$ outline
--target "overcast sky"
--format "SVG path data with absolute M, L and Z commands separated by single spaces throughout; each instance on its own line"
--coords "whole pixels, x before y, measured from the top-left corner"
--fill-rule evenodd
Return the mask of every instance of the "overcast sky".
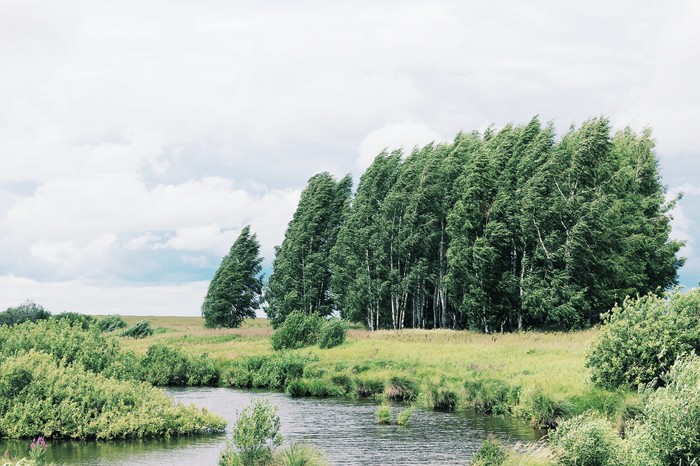
M 686 240 L 681 282 L 691 288 L 700 278 L 700 146 L 696 142 L 700 117 L 700 2 L 686 1 L 516 1 L 355 1 L 351 2 L 133 1 L 0 1 L 0 310 L 31 299 L 54 311 L 159 315 L 197 315 L 210 278 L 241 229 L 249 223 L 259 238 L 268 268 L 307 179 L 320 171 L 358 176 L 383 147 L 409 149 L 433 141 L 451 140 L 458 131 L 525 123 L 536 114 L 544 121 L 553 120 L 560 133 L 592 116 L 607 115 L 615 127 L 652 128 L 668 194 L 686 193 L 674 214 L 673 237 Z

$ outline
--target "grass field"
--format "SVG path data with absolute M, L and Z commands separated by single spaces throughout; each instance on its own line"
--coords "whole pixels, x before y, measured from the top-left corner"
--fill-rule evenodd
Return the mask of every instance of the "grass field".
M 595 409 L 614 416 L 616 412 L 635 402 L 635 394 L 602 391 L 591 384 L 585 362 L 585 355 L 598 333 L 597 328 L 583 331 L 566 333 L 531 332 L 488 335 L 465 331 L 433 330 L 377 331 L 350 330 L 346 341 L 342 346 L 321 350 L 316 345 L 295 351 L 316 358 L 313 369 L 316 374 L 355 373 L 361 371 L 361 377 L 387 380 L 393 376 L 409 377 L 425 387 L 432 385 L 463 393 L 465 382 L 472 380 L 504 382 L 508 387 L 518 387 L 523 394 L 540 394 L 572 413 Z M 200 317 L 124 317 L 129 324 L 148 318 L 156 332 L 153 336 L 139 340 L 122 337 L 122 345 L 139 353 L 145 353 L 150 345 L 159 342 L 175 345 L 193 354 L 207 353 L 223 363 L 241 357 L 274 353 L 270 345 L 271 327 L 266 319 L 248 319 L 239 329 L 206 329 Z M 459 407 L 470 406 L 468 400 Z

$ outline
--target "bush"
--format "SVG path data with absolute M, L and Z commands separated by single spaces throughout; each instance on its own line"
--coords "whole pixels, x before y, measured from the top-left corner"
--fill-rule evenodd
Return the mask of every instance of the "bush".
M 638 463 L 666 465 L 694 465 L 700 457 L 700 357 L 694 355 L 680 358 L 668 372 L 666 387 L 661 388 L 650 394 L 644 408 L 644 423 L 635 430 L 630 440 L 637 457 L 646 458 Z
M 322 318 L 316 315 L 307 315 L 300 311 L 294 311 L 288 315 L 286 319 L 271 336 L 271 341 L 273 349 L 277 351 L 285 349 L 295 349 L 315 344 L 318 339 L 319 333 L 323 322 Z
M 62 361 L 68 364 L 80 364 L 84 369 L 94 372 L 102 372 L 112 363 L 119 352 L 115 339 L 103 337 L 95 327 L 85 330 L 81 327 L 72 327 L 68 320 L 62 319 L 41 320 L 37 323 L 27 322 L 11 327 L 0 326 L 0 361 L 6 357 L 15 356 L 33 349 L 51 355 L 58 361 Z
M 536 389 L 528 394 L 522 401 L 520 408 L 520 415 L 528 419 L 532 427 L 540 429 L 547 428 L 556 428 L 561 420 L 569 416 L 572 410 L 570 404 L 566 402 L 554 399 L 544 394 L 540 390 Z
M 341 320 L 336 318 L 325 321 L 321 327 L 318 342 L 320 349 L 330 348 L 341 345 L 345 341 L 347 332 L 347 325 Z
M 104 333 L 113 331 L 118 329 L 127 328 L 127 323 L 121 316 L 117 315 L 111 315 L 103 318 L 99 320 L 97 324 L 100 331 Z
M 615 466 L 624 464 L 621 460 L 622 442 L 611 424 L 603 418 L 593 414 L 585 414 L 574 417 L 562 422 L 550 436 L 550 442 L 560 463 L 565 466 Z
M 229 445 L 221 455 L 219 464 L 224 466 L 237 465 L 256 465 L 269 463 L 272 458 L 273 449 L 282 444 L 282 438 L 279 434 L 280 424 L 280 419 L 277 413 L 277 408 L 264 399 L 253 399 L 243 411 L 238 414 L 238 419 L 234 427 L 232 440 L 236 451 Z
M 188 355 L 178 348 L 171 347 L 163 344 L 157 344 L 149 347 L 148 352 L 141 362 L 143 370 L 142 374 L 143 380 L 155 385 L 166 386 L 189 386 L 216 385 L 219 381 L 219 371 L 214 362 L 206 353 L 198 357 Z
M 154 332 L 150 324 L 150 320 L 142 320 L 137 322 L 120 333 L 120 336 L 125 337 L 129 337 L 137 339 L 145 338 L 149 336 L 153 335 Z
M 385 395 L 388 400 L 395 401 L 411 401 L 415 399 L 419 391 L 419 386 L 415 381 L 407 377 L 399 376 L 392 376 L 389 381 L 389 383 L 385 390 Z
M 587 366 L 591 368 L 591 376 L 594 383 L 603 388 L 612 389 L 622 386 L 636 388 L 641 385 L 664 383 L 663 377 L 679 356 L 700 350 L 700 290 L 696 289 L 686 293 L 672 292 L 665 297 L 650 295 L 634 299 L 626 299 L 621 307 L 615 307 L 603 317 L 605 324 L 598 340 L 587 357 Z
M 335 374 L 331 376 L 331 381 L 342 390 L 344 394 L 348 394 L 352 393 L 355 389 L 355 383 L 349 375 L 345 374 Z
M 238 388 L 266 388 L 280 390 L 285 388 L 292 380 L 302 378 L 305 366 L 311 362 L 310 358 L 287 352 L 281 352 L 270 355 L 245 357 L 234 361 L 225 372 L 224 381 L 228 386 Z
M 391 424 L 391 408 L 387 405 L 380 405 L 375 412 L 375 417 L 378 424 L 384 424 L 386 425 Z
M 457 393 L 447 389 L 438 388 L 432 385 L 429 386 L 433 407 L 434 410 L 441 411 L 454 411 L 457 403 Z
M 356 388 L 356 393 L 359 398 L 368 398 L 380 394 L 384 392 L 384 381 L 380 379 L 366 378 L 357 378 L 355 386 Z
M 496 379 L 472 379 L 466 381 L 464 386 L 467 394 L 467 401 L 472 404 L 476 412 L 499 415 L 506 415 L 511 413 L 513 407 L 518 404 L 520 395 L 520 386 L 509 386 L 506 382 Z
M 477 452 L 470 461 L 469 466 L 500 466 L 505 462 L 507 455 L 504 449 L 498 440 L 493 435 L 489 435 L 485 441 L 481 445 Z
M 173 403 L 172 399 L 162 391 L 150 386 L 132 381 L 119 381 L 86 371 L 78 365 L 68 365 L 56 361 L 49 355 L 32 351 L 19 356 L 7 358 L 0 366 L 0 431 L 4 437 L 23 438 L 40 436 L 55 438 L 98 439 L 136 438 L 164 435 L 181 435 L 223 431 L 226 422 L 219 417 L 206 411 Z
M 12 326 L 23 323 L 28 321 L 32 322 L 36 322 L 40 320 L 46 320 L 51 317 L 51 313 L 42 307 L 42 306 L 31 301 L 28 301 L 16 307 L 11 307 L 0 313 L 0 325 L 5 325 Z
M 92 326 L 96 325 L 97 319 L 90 315 L 82 314 L 74 312 L 64 312 L 53 316 L 54 319 L 67 321 L 71 327 L 79 327 L 84 330 L 88 330 Z

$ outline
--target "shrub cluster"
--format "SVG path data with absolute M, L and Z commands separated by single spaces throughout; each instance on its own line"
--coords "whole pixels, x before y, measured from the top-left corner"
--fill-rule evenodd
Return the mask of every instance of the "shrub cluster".
M 214 385 L 218 384 L 220 372 L 213 360 L 205 353 L 198 357 L 190 356 L 178 348 L 172 347 L 162 344 L 156 344 L 149 347 L 146 355 L 141 361 L 142 379 L 152 384 L 162 386 L 191 386 Z
M 621 386 L 635 388 L 649 384 L 664 385 L 664 376 L 679 356 L 700 350 L 700 290 L 696 289 L 685 293 L 675 291 L 664 297 L 649 295 L 633 299 L 627 298 L 621 307 L 615 307 L 603 317 L 605 323 L 600 336 L 587 358 L 587 366 L 591 368 L 592 381 L 603 388 L 614 389 Z
M 150 324 L 150 320 L 142 320 L 135 323 L 120 333 L 120 336 L 127 337 L 131 337 L 137 339 L 145 338 L 149 336 L 153 335 L 154 332 Z
M 132 381 L 119 381 L 86 371 L 80 365 L 58 362 L 48 354 L 43 354 L 32 350 L 28 353 L 7 358 L 0 366 L 0 437 L 20 438 L 37 436 L 85 439 L 109 439 L 179 434 L 187 434 L 224 431 L 225 423 L 223 419 L 204 410 L 175 404 L 164 392 L 150 386 Z
M 595 414 L 583 414 L 563 421 L 554 432 L 550 434 L 550 443 L 557 453 L 559 463 L 564 466 L 622 466 L 622 440 L 609 421 Z
M 227 386 L 238 388 L 266 388 L 278 390 L 284 389 L 292 380 L 299 379 L 303 376 L 305 366 L 312 361 L 309 357 L 287 352 L 281 352 L 269 355 L 244 357 L 233 361 L 223 375 L 223 379 Z
M 0 326 L 5 325 L 12 326 L 29 321 L 34 322 L 51 318 L 51 313 L 42 307 L 42 306 L 31 301 L 28 301 L 16 307 L 11 307 L 0 313 Z
M 79 327 L 84 330 L 88 330 L 91 326 L 97 325 L 97 319 L 90 315 L 82 314 L 75 312 L 64 312 L 53 316 L 54 319 L 67 321 L 71 327 Z
M 127 328 L 127 323 L 121 316 L 117 315 L 111 315 L 103 318 L 98 321 L 97 325 L 101 332 L 111 332 L 118 329 Z
M 335 347 L 342 344 L 345 340 L 347 332 L 347 324 L 341 320 L 336 318 L 325 320 L 321 317 L 314 314 L 307 315 L 300 311 L 295 311 L 289 314 L 289 315 L 273 334 L 271 338 L 272 347 L 277 351 L 287 349 L 295 349 L 316 344 L 322 349 Z
M 470 466 L 501 466 L 506 461 L 507 457 L 506 451 L 499 441 L 493 435 L 489 435 L 485 441 L 481 445 L 479 449 L 471 459 L 469 463 Z

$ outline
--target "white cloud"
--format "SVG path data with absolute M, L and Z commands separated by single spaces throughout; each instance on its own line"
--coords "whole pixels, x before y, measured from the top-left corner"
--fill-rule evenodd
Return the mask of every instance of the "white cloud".
M 420 147 L 434 141 L 437 143 L 445 141 L 445 139 L 429 127 L 423 124 L 414 122 L 398 123 L 388 124 L 379 129 L 373 131 L 363 138 L 360 144 L 359 151 L 359 156 L 356 161 L 356 167 L 363 171 L 372 163 L 374 159 L 382 150 L 386 149 L 389 151 L 403 147 L 405 154 L 410 153 L 416 146 Z

